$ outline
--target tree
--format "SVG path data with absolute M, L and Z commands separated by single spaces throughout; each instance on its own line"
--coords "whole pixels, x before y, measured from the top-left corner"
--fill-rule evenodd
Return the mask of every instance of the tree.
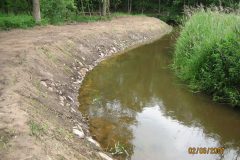
M 39 1 L 39 0 L 32 0 L 33 4 L 33 18 L 34 18 L 40 26 L 41 23 L 40 8 Z
M 9 10 L 8 7 L 9 9 L 8 5 L 9 5 L 7 0 L 4 0 L 3 4 L 4 8 L 6 14 L 8 14 Z
M 161 0 L 159 0 L 158 8 L 159 6 L 158 10 L 158 13 L 160 13 L 160 8 Z M 184 1 L 185 1 L 186 0 L 184 0 Z
M 103 0 L 103 6 L 102 15 L 105 16 L 106 16 L 106 0 Z
M 132 0 L 128 0 L 128 14 L 131 14 L 132 6 Z

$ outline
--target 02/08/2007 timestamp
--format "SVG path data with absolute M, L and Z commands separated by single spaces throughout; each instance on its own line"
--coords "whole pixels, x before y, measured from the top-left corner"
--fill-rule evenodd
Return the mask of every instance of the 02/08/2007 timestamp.
M 201 148 L 189 147 L 188 152 L 190 154 L 223 154 L 224 150 L 224 148 L 213 148 L 213 147 L 211 148 L 207 147 L 209 148 L 203 147 L 205 148 Z

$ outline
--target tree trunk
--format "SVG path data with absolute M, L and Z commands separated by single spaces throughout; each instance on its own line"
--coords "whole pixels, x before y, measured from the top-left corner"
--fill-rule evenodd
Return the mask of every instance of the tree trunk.
M 158 4 L 159 9 L 158 7 L 158 12 L 160 15 L 160 8 L 161 0 L 159 0 L 159 6 Z
M 14 0 L 16 1 L 14 2 L 15 4 L 15 6 L 14 13 L 16 17 L 18 15 L 18 11 L 17 4 L 18 0 Z
M 144 8 L 143 10 L 144 7 L 144 0 L 142 0 L 142 15 L 143 13 Z
M 88 8 L 90 16 L 91 21 L 92 20 L 91 13 L 89 5 L 89 2 L 88 4 Z
M 132 4 L 132 0 L 130 0 L 130 13 L 131 15 Z
M 82 0 L 81 1 L 82 10 L 84 17 L 84 19 L 86 19 L 84 10 L 83 5 L 83 4 Z
M 108 18 L 110 18 L 110 0 L 108 0 Z
M 100 19 L 102 19 L 101 16 L 101 0 L 99 0 L 99 11 Z
M 106 16 L 106 0 L 103 0 L 103 6 L 102 15 L 105 16 Z
M 130 11 L 129 7 L 130 9 L 129 4 L 129 0 L 128 1 L 127 9 L 128 9 L 127 13 L 129 14 L 129 9 Z
M 68 18 L 68 12 L 66 12 L 66 21 Z
M 4 6 L 5 14 L 8 14 L 9 12 L 8 5 L 8 1 L 6 0 L 4 0 Z
M 36 20 L 39 25 L 41 25 L 41 21 L 40 10 L 39 0 L 32 0 L 33 4 L 33 18 Z

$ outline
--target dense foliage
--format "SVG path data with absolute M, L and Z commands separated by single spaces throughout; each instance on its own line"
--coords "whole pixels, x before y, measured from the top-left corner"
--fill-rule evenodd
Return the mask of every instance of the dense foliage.
M 107 0 L 107 11 L 114 12 L 119 12 L 139 14 L 145 14 L 159 18 L 167 22 L 173 20 L 179 22 L 179 16 L 183 10 L 183 5 L 192 6 L 196 6 L 202 4 L 207 6 L 211 4 L 219 5 L 220 0 L 170 0 L 166 1 L 160 0 L 141 0 L 137 1 L 127 0 Z M 103 0 L 39 0 L 40 4 L 41 16 L 44 22 L 42 24 L 48 23 L 53 24 L 63 23 L 64 21 L 68 22 L 72 14 L 82 12 L 94 12 L 97 17 L 100 13 L 96 13 L 103 9 Z M 13 17 L 13 13 L 16 16 L 24 14 L 26 15 L 24 19 L 26 20 L 30 16 L 32 16 L 33 5 L 32 0 L 0 0 L 0 9 L 1 17 L 9 17 Z M 25 28 L 26 24 L 32 24 L 32 20 L 30 20 L 30 17 L 28 22 L 24 21 L 23 27 L 21 27 L 22 22 L 14 20 L 10 18 L 7 20 L 5 21 L 1 20 L 0 24 L 2 29 L 9 29 L 18 27 Z M 222 3 L 223 6 L 232 7 L 236 7 L 237 0 L 227 1 L 229 0 L 223 0 Z M 76 16 L 73 20 L 81 19 Z M 23 19 L 21 15 L 18 19 Z M 6 26 L 2 26 L 2 24 L 7 24 Z M 13 20 L 13 24 L 9 23 Z M 28 25 L 29 28 L 32 25 Z M 9 14 L 12 16 L 7 16 Z M 85 16 L 85 20 L 87 19 Z M 89 16 L 89 14 L 86 15 Z
M 25 29 L 30 27 L 34 27 L 35 25 L 35 21 L 33 17 L 32 16 L 24 15 L 20 15 L 16 16 L 12 14 L 2 16 L 4 15 L 0 14 L 0 28 L 5 29 L 3 30 L 7 30 L 15 28 L 23 28 Z
M 217 101 L 230 103 L 233 105 L 240 105 L 240 24 L 239 10 L 238 9 L 218 7 L 204 8 L 203 6 L 195 9 L 191 8 L 185 8 L 186 18 L 182 28 L 181 34 L 176 44 L 176 47 L 173 67 L 176 71 L 177 75 L 184 81 L 190 84 L 190 88 L 204 91 L 213 95 L 213 99 Z

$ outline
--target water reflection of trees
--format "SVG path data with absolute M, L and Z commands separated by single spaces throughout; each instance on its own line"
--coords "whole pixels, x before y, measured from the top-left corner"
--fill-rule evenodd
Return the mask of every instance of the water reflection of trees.
M 137 49 L 102 63 L 99 67 L 95 68 L 86 78 L 79 92 L 80 109 L 83 114 L 87 114 L 91 116 L 91 133 L 97 135 L 98 139 L 104 147 L 108 146 L 113 147 L 114 144 L 107 144 L 109 142 L 119 141 L 124 144 L 130 155 L 128 158 L 130 158 L 134 151 L 134 146 L 131 141 L 135 138 L 131 125 L 138 125 L 137 115 L 143 111 L 144 107 L 153 107 L 157 103 L 163 102 L 165 105 L 158 105 L 162 108 L 159 108 L 163 114 L 177 120 L 181 123 L 189 127 L 193 126 L 202 128 L 207 136 L 219 140 L 219 147 L 232 147 L 236 150 L 238 150 L 240 139 L 238 126 L 240 125 L 240 116 L 239 111 L 234 112 L 228 107 L 220 105 L 214 105 L 209 98 L 202 94 L 197 94 L 191 93 L 187 87 L 178 82 L 171 70 L 167 66 L 171 63 L 172 55 L 168 48 L 171 42 L 163 40 Z
M 91 133 L 97 135 L 98 139 L 103 145 L 103 147 L 108 147 L 108 142 L 112 139 L 123 142 L 131 157 L 133 153 L 134 147 L 132 143 L 134 137 L 132 129 L 130 126 L 134 125 L 138 125 L 137 119 L 137 114 L 142 112 L 144 107 L 149 106 L 154 106 L 152 100 L 155 94 L 153 90 L 154 87 L 152 82 L 155 77 L 153 76 L 154 68 L 158 67 L 157 60 L 160 51 L 151 54 L 152 45 L 149 47 L 142 47 L 128 54 L 124 54 L 110 60 L 101 64 L 101 66 L 94 69 L 86 78 L 79 92 L 80 109 L 82 113 L 90 115 L 91 119 Z M 110 148 L 115 144 L 110 144 Z M 153 65 L 153 60 L 156 63 Z

